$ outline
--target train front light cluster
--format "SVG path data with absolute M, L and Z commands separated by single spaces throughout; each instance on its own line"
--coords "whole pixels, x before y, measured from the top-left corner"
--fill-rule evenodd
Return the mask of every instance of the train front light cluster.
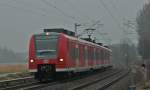
M 61 58 L 61 59 L 58 60 L 61 62 L 65 61 Z
M 46 32 L 47 37 L 50 33 L 48 32 Z
M 32 63 L 35 61 L 32 59 L 29 61 Z

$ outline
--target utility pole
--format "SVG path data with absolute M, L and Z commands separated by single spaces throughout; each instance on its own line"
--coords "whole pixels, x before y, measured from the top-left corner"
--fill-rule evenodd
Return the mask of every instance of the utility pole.
M 135 34 L 135 33 L 133 33 L 133 31 L 131 31 L 131 29 L 135 31 L 136 28 L 136 24 L 132 21 L 131 20 L 127 20 L 124 24 L 124 26 L 126 26 L 128 31 L 126 32 L 124 31 L 124 33 L 126 34 L 127 37 L 124 38 L 128 39 L 127 43 L 129 43 L 129 41 L 132 42 L 131 39 L 129 38 L 129 36 L 128 36 L 129 34 Z M 136 70 L 134 66 L 134 64 L 131 64 L 131 63 L 133 63 L 133 61 L 132 62 L 130 62 L 130 64 L 129 64 L 129 61 L 128 61 L 129 59 L 127 59 L 127 62 L 130 69 L 131 69 L 131 74 L 130 74 L 131 81 L 130 82 L 131 82 L 131 85 L 129 86 L 129 90 L 136 90 L 136 82 L 134 81 L 135 73 L 136 73 Z M 127 50 L 127 52 L 130 52 Z M 129 44 L 128 45 L 129 46 Z M 130 31 L 130 32 L 129 31 Z M 128 48 L 129 49 L 129 48 Z
M 129 66 L 129 60 L 128 62 L 129 56 L 128 58 L 129 53 L 128 55 L 129 51 L 128 53 L 128 48 L 130 44 L 129 42 L 133 43 L 132 42 L 132 41 L 130 37 L 131 37 L 131 34 L 136 34 L 134 33 L 133 33 L 133 29 L 135 32 L 136 26 L 134 22 L 130 20 L 127 20 L 123 23 L 124 27 L 125 25 L 127 29 L 125 30 L 123 30 L 124 36 L 124 41 L 127 45 L 126 50 L 127 48 L 126 52 L 127 50 L 127 58 L 126 56 L 127 62 L 127 66 Z M 129 37 L 129 35 L 130 35 L 130 36 Z M 130 63 L 131 65 L 131 62 Z
M 78 35 L 77 31 L 77 27 L 81 26 L 81 24 L 74 23 L 76 24 L 74 24 L 75 28 L 75 34 L 76 38 L 78 36 L 77 33 Z

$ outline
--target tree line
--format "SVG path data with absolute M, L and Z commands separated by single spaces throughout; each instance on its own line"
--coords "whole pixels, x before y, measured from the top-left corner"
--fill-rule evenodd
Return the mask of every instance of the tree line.
M 137 23 L 137 30 L 139 37 L 139 41 L 138 48 L 139 52 L 143 59 L 148 60 L 150 57 L 150 3 L 145 5 L 144 5 L 143 9 L 139 11 L 139 12 L 136 19 Z
M 24 53 L 17 53 L 12 50 L 9 49 L 5 47 L 4 48 L 0 47 L 0 61 L 1 65 L 3 63 L 23 63 L 27 62 L 25 56 L 26 58 L 26 54 Z

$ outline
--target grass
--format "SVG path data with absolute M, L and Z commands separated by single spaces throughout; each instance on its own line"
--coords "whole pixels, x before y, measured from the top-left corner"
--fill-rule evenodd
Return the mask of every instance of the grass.
M 12 73 L 23 72 L 28 72 L 28 69 L 26 64 L 16 64 L 14 65 L 0 65 L 0 74 L 8 73 Z
M 9 74 L 3 77 L 0 77 L 0 81 L 3 80 L 7 80 L 19 78 L 31 76 L 31 75 L 28 71 L 27 65 L 25 64 L 17 64 L 13 65 L 0 65 L 0 74 Z M 15 73 L 17 74 L 12 74 Z

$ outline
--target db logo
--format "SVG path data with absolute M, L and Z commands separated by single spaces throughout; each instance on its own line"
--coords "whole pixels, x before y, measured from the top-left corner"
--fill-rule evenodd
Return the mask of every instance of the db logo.
M 44 60 L 43 63 L 48 63 L 48 60 Z

